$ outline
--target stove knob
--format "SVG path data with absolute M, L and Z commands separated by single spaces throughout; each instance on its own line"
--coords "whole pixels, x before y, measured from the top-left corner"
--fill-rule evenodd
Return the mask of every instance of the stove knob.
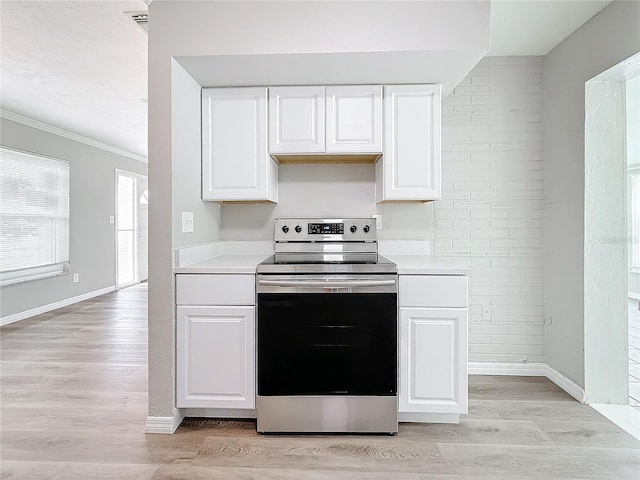
M 355 233 L 357 230 L 357 226 L 355 225 L 351 225 L 350 229 L 351 233 Z
M 302 229 L 300 225 L 297 225 L 295 228 L 296 233 L 301 233 Z
M 282 232 L 285 233 L 285 234 L 289 232 L 289 227 L 287 225 L 283 225 L 285 226 L 282 226 Z
M 370 231 L 370 227 L 369 225 L 365 225 L 363 228 L 364 233 L 368 233 Z

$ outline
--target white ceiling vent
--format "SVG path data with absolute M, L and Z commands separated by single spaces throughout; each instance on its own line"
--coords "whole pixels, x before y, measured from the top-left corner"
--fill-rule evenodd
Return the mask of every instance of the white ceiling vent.
M 148 34 L 148 12 L 140 11 L 138 12 L 124 12 L 124 14 L 130 18 L 141 28 Z

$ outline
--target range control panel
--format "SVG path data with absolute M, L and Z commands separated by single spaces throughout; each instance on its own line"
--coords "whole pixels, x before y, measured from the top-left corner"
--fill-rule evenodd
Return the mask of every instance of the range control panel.
M 275 228 L 274 237 L 276 242 L 305 242 L 328 241 L 376 241 L 376 218 L 326 219 L 294 218 L 277 218 L 275 222 Z
M 344 223 L 307 223 L 307 232 L 309 235 L 318 234 L 335 234 L 340 235 L 344 234 Z

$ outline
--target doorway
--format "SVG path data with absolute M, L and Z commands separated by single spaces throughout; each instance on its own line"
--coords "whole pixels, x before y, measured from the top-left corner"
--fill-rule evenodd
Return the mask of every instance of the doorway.
M 584 252 L 585 388 L 588 403 L 628 406 L 632 384 L 629 380 L 633 346 L 629 329 L 630 258 L 634 244 L 630 241 L 628 207 L 634 207 L 634 201 L 627 198 L 630 143 L 627 129 L 630 116 L 638 113 L 639 104 L 627 105 L 627 81 L 640 74 L 640 52 L 586 82 L 585 87 L 585 159 Z M 637 138 L 637 125 L 630 138 Z
M 116 250 L 116 289 L 120 289 L 146 280 L 148 268 L 147 252 L 148 248 L 148 217 L 147 213 L 148 203 L 148 181 L 146 176 L 122 170 L 116 169 L 116 216 L 115 220 L 116 230 L 115 240 Z

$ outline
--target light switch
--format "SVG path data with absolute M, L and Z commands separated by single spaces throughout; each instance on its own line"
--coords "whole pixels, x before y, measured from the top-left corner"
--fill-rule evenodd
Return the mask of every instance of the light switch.
M 382 228 L 382 215 L 378 214 L 372 214 L 371 217 L 376 219 L 376 228 L 377 230 L 381 230 Z
M 115 218 L 114 216 L 110 216 L 109 218 L 109 222 L 110 224 L 114 224 L 115 222 Z
M 189 233 L 194 232 L 194 221 L 193 212 L 182 212 L 182 233 Z

